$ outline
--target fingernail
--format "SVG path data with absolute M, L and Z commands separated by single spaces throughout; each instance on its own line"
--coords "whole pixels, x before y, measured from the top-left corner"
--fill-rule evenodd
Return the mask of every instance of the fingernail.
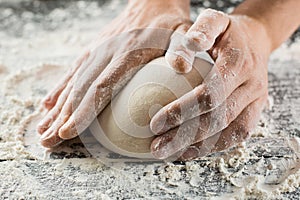
M 64 128 L 64 126 L 59 129 L 59 134 L 58 132 L 59 137 L 61 137 L 63 139 L 67 139 L 67 137 L 69 134 L 69 133 L 68 129 Z
M 44 133 L 46 131 L 48 127 L 45 126 L 41 124 L 38 124 L 37 127 L 37 132 L 40 134 Z
M 51 99 L 51 97 L 49 96 L 43 99 L 44 104 L 45 102 L 49 102 Z
M 65 140 L 63 140 L 56 136 L 53 137 L 46 140 L 41 140 L 40 142 L 44 147 L 48 148 L 52 148 L 57 146 L 63 142 Z
M 161 120 L 161 118 L 166 118 L 164 117 L 157 116 L 155 115 L 150 122 L 150 128 L 152 132 L 156 135 L 158 135 L 163 129 L 165 122 L 165 120 Z
M 44 100 L 43 103 L 43 104 L 47 109 L 51 107 L 52 106 L 52 102 L 51 98 L 48 98 Z
M 69 139 L 73 138 L 77 136 L 76 132 L 77 134 L 77 132 L 76 128 L 67 126 L 64 125 L 64 126 L 59 129 L 59 137 L 63 139 Z
M 48 98 L 43 101 L 43 102 L 46 107 L 49 103 L 50 101 L 50 99 L 49 98 Z
M 52 123 L 51 122 L 50 120 L 52 119 L 44 119 L 46 118 L 43 119 L 38 123 L 37 128 L 39 133 L 42 133 L 46 131 L 50 126 L 48 126 Z

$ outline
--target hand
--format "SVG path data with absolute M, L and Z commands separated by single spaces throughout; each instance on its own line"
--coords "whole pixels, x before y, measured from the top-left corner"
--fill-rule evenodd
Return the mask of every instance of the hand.
M 179 0 L 169 1 L 151 0 L 153 1 L 141 0 L 130 0 L 125 10 L 114 20 L 108 25 L 104 29 L 100 34 L 97 40 L 93 45 L 79 60 L 75 66 L 57 86 L 53 91 L 49 93 L 43 102 L 45 108 L 49 110 L 47 114 L 43 119 L 38 126 L 38 132 L 42 134 L 41 139 L 42 145 L 46 147 L 52 147 L 64 140 L 73 138 L 85 130 L 110 101 L 113 96 L 119 91 L 144 64 L 155 58 L 163 55 L 168 47 L 170 38 L 174 31 L 179 32 L 186 32 L 191 25 L 189 18 L 189 5 L 188 1 Z
M 236 15 L 228 15 L 214 10 L 208 9 L 201 14 L 189 30 L 181 41 L 181 46 L 172 45 L 172 43 L 180 44 L 180 42 L 171 40 L 171 44 L 166 55 L 168 63 L 177 71 L 182 72 L 187 72 L 191 69 L 194 58 L 182 53 L 186 51 L 208 51 L 215 62 L 214 67 L 205 79 L 203 83 L 190 92 L 161 109 L 152 119 L 150 126 L 153 132 L 159 136 L 152 142 L 152 152 L 155 157 L 160 159 L 164 159 L 173 155 L 182 160 L 187 160 L 206 155 L 210 153 L 223 150 L 231 146 L 244 140 L 249 137 L 249 133 L 255 126 L 259 119 L 262 110 L 267 99 L 268 93 L 267 89 L 268 83 L 267 64 L 271 48 L 270 42 L 264 26 L 259 22 L 249 17 Z

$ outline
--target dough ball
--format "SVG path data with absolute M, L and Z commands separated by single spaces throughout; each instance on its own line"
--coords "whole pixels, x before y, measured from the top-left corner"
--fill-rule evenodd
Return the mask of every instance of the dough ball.
M 148 83 L 140 87 L 130 95 L 128 105 L 128 109 L 129 117 L 131 118 L 132 122 L 133 123 L 137 124 L 139 126 L 146 126 L 150 124 L 150 121 L 154 114 L 162 107 L 167 104 L 171 101 L 175 100 L 176 98 L 175 94 L 167 88 L 159 84 L 155 83 Z
M 166 105 L 188 92 L 201 83 L 203 79 L 210 70 L 212 65 L 205 59 L 196 59 L 194 68 L 188 74 L 177 74 L 167 63 L 163 56 L 152 61 L 144 66 L 115 97 L 92 124 L 90 127 L 91 132 L 102 145 L 113 152 L 126 156 L 140 158 L 154 158 L 150 152 L 150 146 L 154 136 L 149 127 L 150 121 L 157 111 Z

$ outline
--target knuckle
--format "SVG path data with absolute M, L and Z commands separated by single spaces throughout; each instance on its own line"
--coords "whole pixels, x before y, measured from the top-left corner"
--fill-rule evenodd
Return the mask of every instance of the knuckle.
M 194 91 L 200 106 L 203 106 L 203 108 L 199 110 L 210 110 L 216 106 L 216 103 L 214 99 L 212 94 L 211 94 L 210 90 L 207 89 L 207 87 L 204 87 L 204 90 L 203 87 L 199 87 L 194 90 Z
M 226 109 L 226 112 L 227 124 L 231 123 L 236 117 L 236 107 L 235 109 L 234 105 L 228 105 Z
M 251 137 L 250 131 L 246 131 L 242 133 L 242 136 L 240 141 L 238 142 L 241 142 L 249 138 L 250 138 L 250 135 Z
M 241 75 L 246 76 L 252 75 L 254 71 L 253 67 L 254 67 L 253 61 L 252 60 L 248 58 L 249 59 L 243 59 L 240 71 L 239 71 Z
M 217 48 L 219 48 L 219 52 L 221 52 L 221 56 L 223 57 L 223 62 L 222 62 L 219 64 L 226 67 L 229 66 L 244 66 L 239 63 L 245 64 L 242 62 L 245 62 L 243 57 L 242 54 L 241 50 L 239 48 L 229 47 L 223 47 L 220 45 L 218 45 Z M 229 43 L 223 45 L 228 45 L 230 46 L 232 44 L 227 44 Z
M 247 131 L 245 131 L 244 134 L 243 134 L 240 142 L 242 142 L 242 141 L 247 139 L 250 138 L 251 135 L 249 130 Z
M 201 134 L 201 131 L 208 132 L 211 124 L 212 122 L 211 123 L 213 116 L 210 112 L 208 113 L 207 113 L 198 117 L 199 121 L 199 129 L 200 127 L 199 131 Z M 199 135 L 201 135 L 200 133 Z
M 218 105 L 216 101 L 215 102 L 215 98 L 213 98 L 213 94 L 209 93 L 205 93 L 204 96 L 204 102 L 205 102 L 208 109 L 212 109 L 216 107 Z
M 261 91 L 262 94 L 264 94 L 267 89 L 267 82 L 266 82 L 263 80 L 259 78 L 259 80 L 258 78 L 255 84 L 255 86 L 256 90 Z
M 239 74 L 243 76 L 246 76 L 250 74 L 250 75 L 254 73 L 256 71 L 254 70 L 256 65 L 254 63 L 253 55 L 247 53 L 243 53 L 239 51 L 235 50 L 234 52 L 234 49 L 231 53 L 232 56 L 229 56 L 234 58 L 231 62 L 232 65 L 237 67 L 241 66 L 238 71 Z
M 166 110 L 167 118 L 167 123 L 170 124 L 176 124 L 181 121 L 181 108 L 180 104 L 176 102 L 177 103 L 175 103 Z
M 249 127 L 245 124 L 241 123 L 242 124 L 238 124 L 236 128 L 236 133 L 238 134 L 238 138 L 240 138 L 240 141 L 244 141 L 242 140 L 246 139 L 250 137 L 250 131 Z

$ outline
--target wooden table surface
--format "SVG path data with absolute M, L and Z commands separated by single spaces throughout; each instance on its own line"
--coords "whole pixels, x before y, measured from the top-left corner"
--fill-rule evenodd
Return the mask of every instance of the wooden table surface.
M 97 198 L 110 199 L 202 199 L 226 195 L 231 195 L 241 198 L 260 198 L 265 199 L 271 191 L 281 188 L 276 198 L 284 198 L 299 199 L 299 174 L 294 181 L 290 180 L 290 184 L 298 187 L 291 192 L 287 192 L 282 188 L 288 175 L 297 172 L 299 165 L 299 148 L 297 139 L 300 135 L 300 42 L 295 35 L 289 45 L 283 47 L 273 54 L 269 63 L 269 90 L 270 98 L 273 103 L 272 107 L 264 113 L 261 121 L 257 129 L 256 136 L 249 139 L 243 147 L 233 148 L 228 151 L 217 153 L 193 162 L 178 162 L 170 163 L 130 161 L 113 153 L 99 154 L 102 159 L 93 157 L 94 153 L 99 150 L 97 145 L 88 131 L 80 138 L 86 140 L 85 145 L 77 138 L 68 142 L 54 151 L 49 152 L 45 155 L 41 146 L 35 145 L 36 141 L 29 141 L 25 138 L 36 133 L 31 129 L 26 129 L 21 134 L 25 141 L 23 145 L 24 149 L 11 150 L 24 152 L 20 158 L 6 149 L 13 149 L 15 144 L 8 148 L 0 150 L 0 197 L 32 199 L 38 198 L 45 199 L 93 199 Z M 14 10 L 33 12 L 30 6 L 23 6 L 29 1 L 21 1 L 12 3 L 8 1 L 0 1 L 0 10 L 9 7 L 15 6 Z M 0 27 L 2 32 L 15 33 L 16 40 L 23 36 L 15 31 L 21 29 L 22 25 L 12 24 L 10 29 L 5 24 L 5 18 L 0 16 Z M 200 1 L 193 1 L 192 16 L 196 16 L 197 12 L 201 11 L 198 6 L 208 5 Z M 1 105 L 13 105 L 10 95 L 1 93 Z M 109 10 L 110 7 L 105 7 L 104 16 L 109 18 L 111 12 L 115 14 L 118 10 Z M 235 3 L 224 3 L 221 7 L 225 10 Z M 9 122 L 4 120 L 0 126 L 6 126 Z M 52 2 L 50 8 L 61 4 Z M 4 52 L 3 48 L 0 40 L 0 52 Z M 10 145 L 4 138 L 0 142 Z M 7 76 L 15 74 L 11 70 Z M 98 5 L 102 8 L 102 0 Z M 46 31 L 51 27 L 44 27 Z M 246 184 L 254 184 L 252 187 Z M 47 1 L 42 4 L 47 5 Z

